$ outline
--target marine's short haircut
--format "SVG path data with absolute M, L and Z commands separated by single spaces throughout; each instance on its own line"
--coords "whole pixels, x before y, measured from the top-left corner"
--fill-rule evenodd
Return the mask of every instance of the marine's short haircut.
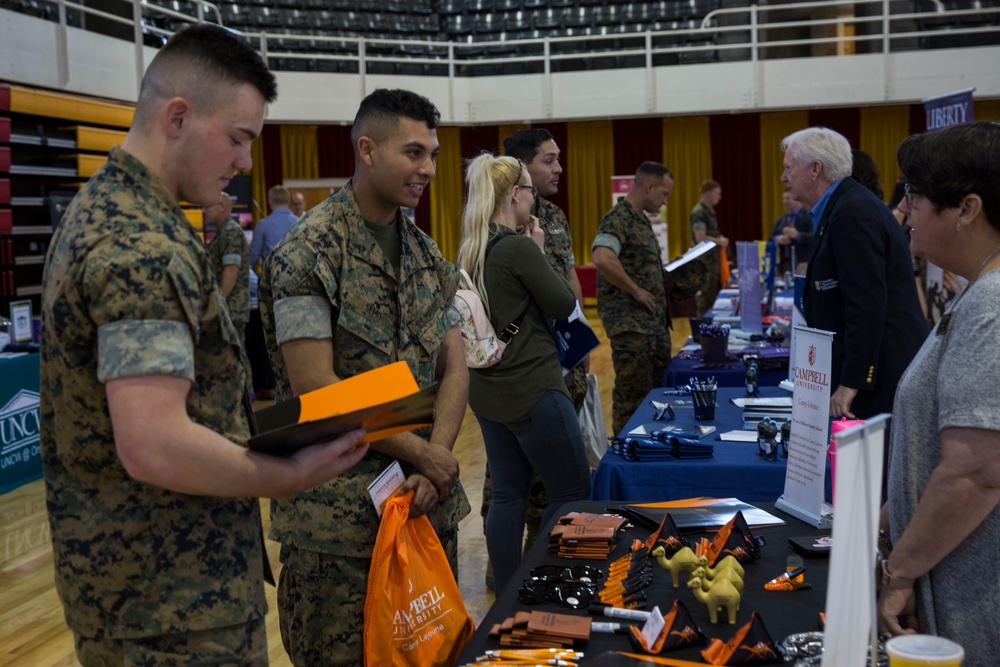
M 277 82 L 258 53 L 245 42 L 226 29 L 212 24 L 198 24 L 180 30 L 160 49 L 151 62 L 142 80 L 136 114 L 141 121 L 160 102 L 177 96 L 184 97 L 194 104 L 203 104 L 209 112 L 224 99 L 218 83 L 251 84 L 269 104 L 277 99 Z
M 355 147 L 362 136 L 368 136 L 377 141 L 382 139 L 398 126 L 399 119 L 403 117 L 425 123 L 429 129 L 435 129 L 440 121 L 440 112 L 429 99 L 411 91 L 400 89 L 377 89 L 362 100 L 351 129 L 351 140 Z
M 550 140 L 554 140 L 553 134 L 544 128 L 532 128 L 517 131 L 505 139 L 503 143 L 505 154 L 514 158 L 525 164 L 530 164 L 538 153 L 542 144 Z
M 651 178 L 656 179 L 661 179 L 665 176 L 669 176 L 673 179 L 673 175 L 669 169 L 661 163 L 650 161 L 645 161 L 637 168 L 635 181 L 637 184 Z
M 708 179 L 703 181 L 700 186 L 700 193 L 703 194 L 714 190 L 721 187 L 720 183 L 712 179 Z

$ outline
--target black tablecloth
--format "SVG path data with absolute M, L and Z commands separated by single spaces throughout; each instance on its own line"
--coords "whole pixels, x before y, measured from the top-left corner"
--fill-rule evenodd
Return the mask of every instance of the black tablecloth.
M 668 613 L 675 599 L 683 601 L 706 637 L 727 640 L 757 611 L 775 642 L 780 641 L 790 634 L 818 630 L 819 613 L 825 605 L 828 561 L 824 558 L 805 558 L 806 581 L 812 584 L 812 589 L 789 592 L 764 591 L 763 584 L 785 571 L 787 557 L 794 553 L 788 543 L 790 537 L 819 535 L 823 533 L 776 509 L 769 502 L 755 504 L 787 522 L 784 526 L 754 529 L 754 534 L 766 539 L 761 559 L 746 566 L 745 589 L 735 625 L 729 625 L 720 611 L 720 624 L 710 624 L 707 607 L 698 601 L 686 586 L 687 576 L 682 574 L 680 588 L 673 589 L 669 572 L 654 564 L 654 582 L 647 588 L 648 610 L 657 605 L 664 614 Z M 591 616 L 584 610 L 574 610 L 556 603 L 526 606 L 518 601 L 517 589 L 532 567 L 543 564 L 575 565 L 580 564 L 600 566 L 606 571 L 608 562 L 627 553 L 632 539 L 645 539 L 650 533 L 649 529 L 636 527 L 625 530 L 612 557 L 607 561 L 560 559 L 547 555 L 545 539 L 539 539 L 521 564 L 507 588 L 503 590 L 459 658 L 458 665 L 471 662 L 486 650 L 500 648 L 499 642 L 486 637 L 490 628 L 519 611 L 532 609 L 592 617 L 596 621 L 616 621 L 609 618 Z M 627 635 L 592 634 L 590 640 L 580 647 L 590 660 L 607 651 L 636 652 Z M 603 512 L 615 503 L 592 501 L 581 501 L 564 505 L 558 515 L 571 511 Z M 704 646 L 663 653 L 663 657 L 701 661 L 700 650 Z M 685 536 L 692 540 L 711 533 L 696 533 Z M 540 533 L 540 538 L 548 534 L 551 524 Z

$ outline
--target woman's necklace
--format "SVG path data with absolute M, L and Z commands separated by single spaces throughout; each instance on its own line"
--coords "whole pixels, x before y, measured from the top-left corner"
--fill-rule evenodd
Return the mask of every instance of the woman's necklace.
M 975 274 L 962 291 L 949 306 L 946 313 L 942 317 L 939 322 L 936 331 L 936 335 L 941 336 L 947 333 L 953 315 L 958 304 L 974 283 L 978 278 L 988 263 L 996 256 L 1000 253 L 1000 244 L 982 261 Z

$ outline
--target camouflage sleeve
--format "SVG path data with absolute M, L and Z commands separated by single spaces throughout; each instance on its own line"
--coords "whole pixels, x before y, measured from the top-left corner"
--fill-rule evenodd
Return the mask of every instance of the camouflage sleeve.
M 454 304 L 454 300 L 453 299 L 446 311 L 445 316 L 447 328 L 449 329 L 459 324 L 461 317 Z
M 99 344 L 98 373 L 102 380 L 138 375 L 167 374 L 194 379 L 193 342 L 200 334 L 201 295 L 204 278 L 195 263 L 158 235 L 139 236 L 102 245 L 89 255 L 82 280 L 90 317 L 98 328 Z
M 180 322 L 149 320 L 121 320 L 101 325 L 98 329 L 98 362 L 97 375 L 100 382 L 127 377 L 150 375 L 173 375 L 194 381 L 194 350 L 189 328 Z
M 271 279 L 271 293 L 273 298 L 276 340 L 279 345 L 291 340 L 306 338 L 315 339 L 330 339 L 333 334 L 332 323 L 334 310 L 339 309 L 338 286 L 337 277 L 327 261 L 300 238 L 286 238 L 285 242 L 279 245 L 268 258 L 267 269 Z
M 592 250 L 599 246 L 607 247 L 611 249 L 617 257 L 620 254 L 622 247 L 621 241 L 616 237 L 607 233 L 598 233 L 592 245 Z
M 605 246 L 611 248 L 617 256 L 621 251 L 624 242 L 627 238 L 627 231 L 623 227 L 623 221 L 620 216 L 615 214 L 619 207 L 617 206 L 607 213 L 601 221 L 598 226 L 596 237 L 592 245 L 592 249 L 597 246 Z
M 212 242 L 221 244 L 220 251 L 223 266 L 242 266 L 244 253 L 248 255 L 248 245 L 240 227 L 228 221 L 218 230 L 218 237 Z

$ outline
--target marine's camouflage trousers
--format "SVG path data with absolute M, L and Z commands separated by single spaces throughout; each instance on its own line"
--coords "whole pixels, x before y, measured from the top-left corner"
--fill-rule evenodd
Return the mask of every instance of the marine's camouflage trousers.
M 669 329 L 657 334 L 646 334 L 631 332 L 622 333 L 610 337 L 615 380 L 612 396 L 613 402 L 613 434 L 618 435 L 639 405 L 651 389 L 662 386 L 665 371 L 671 360 L 671 342 Z
M 371 559 L 348 557 L 299 549 L 283 545 L 281 551 L 282 568 L 279 576 L 277 600 L 282 641 L 293 665 L 297 667 L 356 667 L 364 664 L 363 649 L 364 607 Z M 458 534 L 456 528 L 439 538 L 456 580 L 458 571 Z
M 533 527 L 536 530 L 549 503 L 549 498 L 537 473 L 532 476 L 532 485 L 527 509 L 526 522 L 531 533 Z M 581 366 L 577 366 L 563 377 L 570 397 L 577 412 L 581 409 L 587 390 L 587 374 Z M 481 509 L 481 515 L 483 519 L 485 532 L 485 521 L 491 502 L 492 489 L 490 472 L 488 464 L 485 471 Z M 526 544 L 525 549 L 529 548 L 531 544 Z
M 268 663 L 266 628 L 264 618 L 256 618 L 242 625 L 143 638 L 125 639 L 108 638 L 100 639 L 86 638 L 74 635 L 77 658 L 84 667 L 166 667 L 236 665 L 252 667 L 266 667 Z

